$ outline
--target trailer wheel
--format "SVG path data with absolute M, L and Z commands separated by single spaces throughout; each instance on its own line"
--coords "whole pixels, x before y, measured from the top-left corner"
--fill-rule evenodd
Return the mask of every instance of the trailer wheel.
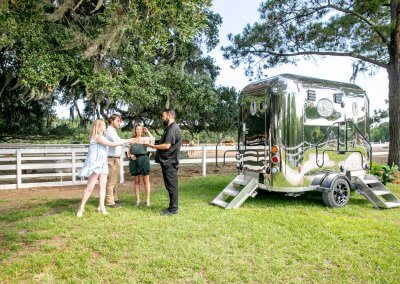
M 350 191 L 351 189 L 349 183 L 343 178 L 338 177 L 331 185 L 331 190 L 327 191 L 324 191 L 322 194 L 323 200 L 326 205 L 330 207 L 343 207 L 349 202 L 350 196 Z

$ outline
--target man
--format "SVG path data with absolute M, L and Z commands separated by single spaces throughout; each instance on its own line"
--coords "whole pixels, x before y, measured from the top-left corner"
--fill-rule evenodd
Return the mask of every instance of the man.
M 170 201 L 169 203 L 169 207 L 161 211 L 161 215 L 169 215 L 178 214 L 178 179 L 177 175 L 180 155 L 181 139 L 181 132 L 179 127 L 175 121 L 175 111 L 172 109 L 167 109 L 162 112 L 162 119 L 165 129 L 162 137 L 157 145 L 146 145 L 149 147 L 156 149 L 155 161 L 160 164 L 162 171 L 165 186 L 168 192 Z
M 118 146 L 114 147 L 109 147 L 108 152 L 108 161 L 109 173 L 107 181 L 106 190 L 106 204 L 107 206 L 116 208 L 121 206 L 120 202 L 118 199 L 118 191 L 117 187 L 118 179 L 120 172 L 120 157 L 122 153 L 122 146 Z M 107 129 L 104 134 L 107 139 L 114 142 L 117 142 L 121 140 L 117 132 L 118 127 L 119 128 L 122 121 L 121 116 L 117 114 L 113 114 L 108 120 L 108 125 Z

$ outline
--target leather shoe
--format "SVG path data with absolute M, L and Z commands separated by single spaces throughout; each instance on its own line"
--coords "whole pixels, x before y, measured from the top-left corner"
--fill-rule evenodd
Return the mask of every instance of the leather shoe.
M 169 208 L 165 209 L 161 211 L 161 215 L 164 215 L 165 216 L 178 214 L 178 209 L 167 209 Z
M 122 205 L 117 203 L 109 205 L 107 205 L 105 206 L 112 208 L 118 208 L 122 207 Z

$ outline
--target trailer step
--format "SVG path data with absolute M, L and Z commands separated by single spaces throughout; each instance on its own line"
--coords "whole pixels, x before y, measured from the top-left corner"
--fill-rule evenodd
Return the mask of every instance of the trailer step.
M 228 203 L 220 199 L 214 199 L 211 203 L 211 204 L 225 208 L 227 207 Z
M 378 180 L 368 175 L 368 179 L 363 179 L 356 176 L 352 176 L 352 183 L 356 188 L 357 192 L 364 196 L 365 198 L 373 204 L 375 208 L 391 208 L 400 207 L 400 199 L 398 198 L 387 188 Z
M 237 190 L 232 189 L 228 188 L 225 188 L 223 191 L 224 194 L 234 197 L 238 195 L 239 193 L 239 191 Z
M 258 181 L 254 178 L 250 179 L 246 179 L 241 175 L 239 175 L 226 186 L 211 203 L 212 204 L 227 209 L 231 209 L 240 207 L 250 196 L 253 197 L 256 195 L 256 191 L 258 187 Z
M 400 202 L 386 202 L 386 206 L 387 204 L 388 208 L 392 208 L 399 207 L 400 206 Z

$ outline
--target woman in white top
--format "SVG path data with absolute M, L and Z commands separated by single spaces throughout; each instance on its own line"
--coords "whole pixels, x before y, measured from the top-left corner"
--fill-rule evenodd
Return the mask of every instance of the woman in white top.
M 116 142 L 112 142 L 106 139 L 103 135 L 106 128 L 104 121 L 100 120 L 95 120 L 91 129 L 89 150 L 84 164 L 78 175 L 82 177 L 88 177 L 87 186 L 84 191 L 80 207 L 77 213 L 77 217 L 82 217 L 85 205 L 93 190 L 97 181 L 99 182 L 99 206 L 97 210 L 103 214 L 108 216 L 108 213 L 105 208 L 105 195 L 108 171 L 108 163 L 107 159 L 108 151 L 108 146 L 117 146 L 129 143 L 133 143 L 134 139 L 122 139 Z

